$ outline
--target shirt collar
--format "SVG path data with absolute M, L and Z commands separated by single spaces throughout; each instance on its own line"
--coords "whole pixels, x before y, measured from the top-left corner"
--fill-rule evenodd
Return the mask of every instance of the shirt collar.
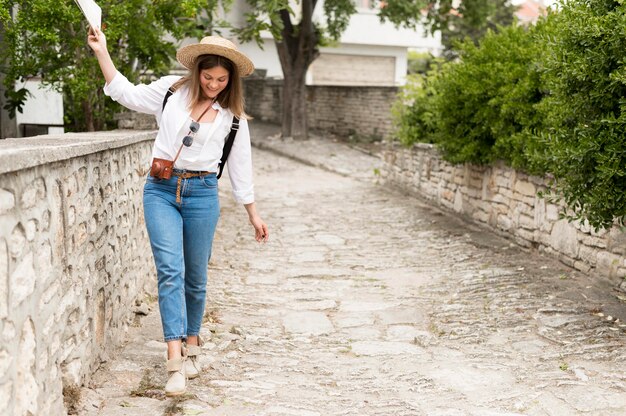
M 224 110 L 222 106 L 219 104 L 218 100 L 217 100 L 213 103 L 212 108 L 217 110 L 221 112 L 222 111 Z

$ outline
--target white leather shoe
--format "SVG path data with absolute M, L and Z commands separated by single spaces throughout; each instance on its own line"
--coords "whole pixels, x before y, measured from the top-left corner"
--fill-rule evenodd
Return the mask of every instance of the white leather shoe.
M 185 356 L 181 356 L 183 357 L 167 360 L 167 369 L 169 376 L 168 380 L 165 386 L 165 394 L 169 397 L 183 395 L 186 391 L 186 383 L 187 379 L 185 362 L 187 361 Z
M 201 339 L 198 335 L 198 346 L 186 344 L 188 358 L 185 363 L 186 373 L 188 378 L 191 379 L 198 377 L 201 369 L 198 359 L 202 352 L 201 346 L 203 345 L 203 341 Z

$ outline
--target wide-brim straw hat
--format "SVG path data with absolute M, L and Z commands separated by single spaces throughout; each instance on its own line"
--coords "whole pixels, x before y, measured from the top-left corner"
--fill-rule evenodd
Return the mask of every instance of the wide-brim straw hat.
M 178 50 L 176 56 L 177 60 L 185 67 L 191 70 L 193 67 L 198 56 L 209 54 L 222 56 L 232 61 L 238 68 L 240 76 L 244 77 L 250 75 L 254 70 L 254 66 L 251 60 L 237 49 L 236 45 L 232 42 L 224 38 L 217 36 L 206 36 L 199 43 L 191 44 L 183 47 Z

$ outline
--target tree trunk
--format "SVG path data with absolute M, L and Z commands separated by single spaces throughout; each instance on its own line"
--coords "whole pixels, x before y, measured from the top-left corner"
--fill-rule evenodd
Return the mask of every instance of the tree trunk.
M 88 100 L 84 100 L 82 103 L 82 107 L 85 121 L 85 126 L 87 131 L 91 132 L 95 131 L 93 112 L 93 109 L 91 104 Z
M 307 112 L 306 89 L 305 79 L 307 68 L 294 69 L 290 74 L 285 73 L 283 84 L 282 105 L 282 137 L 292 137 L 295 139 L 307 139 Z
M 9 111 L 4 109 L 5 102 L 4 95 L 6 87 L 4 85 L 5 73 L 0 71 L 0 139 L 17 137 L 17 127 L 16 118 L 9 118 Z M 0 20 L 0 45 L 4 45 L 4 25 Z M 7 68 L 9 65 L 8 59 L 6 62 Z
M 312 16 L 317 0 L 301 0 L 302 9 L 300 22 L 294 26 L 288 10 L 281 10 L 280 15 L 283 24 L 282 31 L 282 39 L 276 41 L 276 46 L 284 76 L 283 87 L 283 95 L 282 136 L 305 140 L 307 135 L 306 73 L 310 64 L 319 56 L 318 43 L 318 35 L 314 29 Z

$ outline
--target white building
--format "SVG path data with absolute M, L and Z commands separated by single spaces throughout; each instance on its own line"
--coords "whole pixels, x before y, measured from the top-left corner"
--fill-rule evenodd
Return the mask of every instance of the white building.
M 3 83 L 5 74 L 0 73 L 0 139 L 12 137 L 23 137 L 44 134 L 64 133 L 63 97 L 61 93 L 47 88 L 41 88 L 41 80 L 37 78 L 32 78 L 24 82 L 17 82 L 15 86 L 16 91 L 25 87 L 29 92 L 21 112 L 16 111 L 15 118 L 10 118 L 8 110 L 4 109 L 6 102 L 4 95 L 5 89 Z M 5 47 L 3 36 L 4 30 L 0 22 L 0 47 Z
M 46 134 L 62 134 L 64 130 L 63 97 L 61 93 L 48 88 L 42 88 L 41 83 L 39 79 L 34 78 L 28 80 L 24 83 L 18 83 L 15 89 L 26 88 L 30 93 L 25 102 L 22 113 L 16 112 L 15 121 L 17 125 L 17 137 L 25 137 Z
M 381 23 L 376 10 L 369 7 L 370 0 L 355 0 L 357 4 L 357 13 L 352 16 L 348 27 L 335 47 L 320 47 L 320 56 L 312 63 L 307 75 L 307 85 L 366 85 L 389 86 L 403 85 L 406 79 L 407 65 L 407 52 L 409 48 L 438 55 L 442 48 L 439 36 L 427 36 L 421 28 L 415 30 L 397 29 L 390 23 Z M 263 49 L 259 48 L 254 42 L 240 45 L 240 49 L 250 57 L 258 69 L 265 70 L 267 77 L 283 78 L 282 71 L 273 38 L 269 32 L 262 33 Z M 235 0 L 231 11 L 226 17 L 236 28 L 245 25 L 244 14 L 247 7 L 245 0 Z M 314 13 L 314 21 L 324 23 L 323 0 L 319 0 Z M 299 6 L 294 5 L 294 11 Z

